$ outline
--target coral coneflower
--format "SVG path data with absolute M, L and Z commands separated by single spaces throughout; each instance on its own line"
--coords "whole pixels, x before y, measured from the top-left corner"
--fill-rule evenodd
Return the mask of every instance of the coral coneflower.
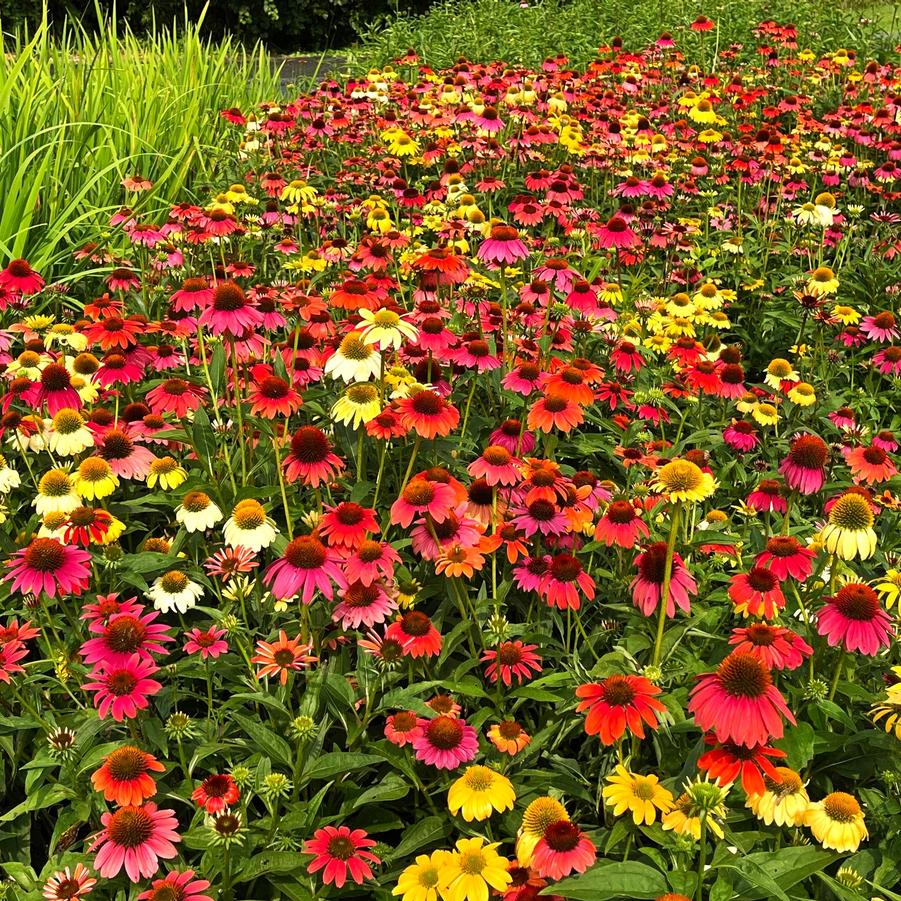
M 692 688 L 688 709 L 694 716 L 699 727 L 705 731 L 713 731 L 720 742 L 731 742 L 748 747 L 766 744 L 770 738 L 781 738 L 783 734 L 782 717 L 795 725 L 795 720 L 782 695 L 773 684 L 770 670 L 753 654 L 734 651 L 719 666 L 715 672 L 699 675 L 697 684 Z
M 442 645 L 442 637 L 428 616 L 420 610 L 408 610 L 390 625 L 386 631 L 386 638 L 395 640 L 401 644 L 404 655 L 413 657 L 434 656 L 440 653 Z
M 447 436 L 458 425 L 460 417 L 458 409 L 432 390 L 423 389 L 408 397 L 397 401 L 397 411 L 402 423 L 418 436 L 428 439 Z
M 413 711 L 401 711 L 387 717 L 384 733 L 388 741 L 399 747 L 404 747 L 413 743 L 414 739 L 418 737 L 421 733 L 420 717 Z
M 158 871 L 158 858 L 171 859 L 178 853 L 173 843 L 181 840 L 176 831 L 178 823 L 173 810 L 165 809 L 159 810 L 154 803 L 149 801 L 142 806 L 131 805 L 123 807 L 112 813 L 104 813 L 101 818 L 103 828 L 93 841 L 90 850 L 97 852 L 93 867 L 105 878 L 111 878 L 117 875 L 123 867 L 132 883 L 151 877 Z
M 188 869 L 183 871 L 171 871 L 162 879 L 156 879 L 151 884 L 151 888 L 138 895 L 138 901 L 212 901 L 211 897 L 204 892 L 211 886 L 207 880 L 195 879 L 195 874 L 193 870 Z
M 280 629 L 278 639 L 274 642 L 258 641 L 256 648 L 257 654 L 250 659 L 252 663 L 262 664 L 257 673 L 257 679 L 278 675 L 281 685 L 286 685 L 289 673 L 300 671 L 319 659 L 315 656 L 310 654 L 311 646 L 302 642 L 299 634 L 293 639 L 288 639 L 286 632 Z
M 415 517 L 427 514 L 437 523 L 443 522 L 450 514 L 456 500 L 455 492 L 451 486 L 443 483 L 429 481 L 423 478 L 413 478 L 403 489 L 399 498 L 391 505 L 390 518 L 391 524 L 398 524 L 405 528 L 409 526 Z
M 549 565 L 540 582 L 538 592 L 549 606 L 555 606 L 560 609 L 580 610 L 583 595 L 588 601 L 595 597 L 595 582 L 584 569 L 580 560 L 569 552 L 561 552 L 552 555 Z
M 858 484 L 876 484 L 890 480 L 897 474 L 897 469 L 885 450 L 875 445 L 865 447 L 857 447 L 847 452 L 846 460 L 851 470 L 853 481 Z
M 666 712 L 666 707 L 656 698 L 662 691 L 647 679 L 640 676 L 614 674 L 599 683 L 587 683 L 576 687 L 576 697 L 580 699 L 576 712 L 587 712 L 584 728 L 588 736 L 597 734 L 604 745 L 612 745 L 624 735 L 627 729 L 638 738 L 645 738 L 644 724 L 656 731 L 659 725 L 657 714 Z
M 780 536 L 772 536 L 767 542 L 765 550 L 758 555 L 755 561 L 755 567 L 764 567 L 772 571 L 777 579 L 784 580 L 790 577 L 799 582 L 805 581 L 811 575 L 813 562 L 816 556 L 814 551 L 800 544 L 799 540 L 791 536 Z
M 237 802 L 240 797 L 240 790 L 233 777 L 229 774 L 213 774 L 206 777 L 198 787 L 192 792 L 191 799 L 208 814 L 220 813 Z
M 303 426 L 295 433 L 290 442 L 290 449 L 283 463 L 287 482 L 301 481 L 306 485 L 314 488 L 334 478 L 344 467 L 344 463 L 333 451 L 332 444 L 322 430 L 314 426 Z
M 318 525 L 318 532 L 327 538 L 330 546 L 342 550 L 352 551 L 362 543 L 369 533 L 378 533 L 380 529 L 373 509 L 364 507 L 350 501 L 344 501 L 333 507 L 326 506 Z
M 165 772 L 165 766 L 152 755 L 132 745 L 124 745 L 106 756 L 103 763 L 92 775 L 91 780 L 95 791 L 103 792 L 105 799 L 120 806 L 139 805 L 156 793 L 157 786 L 151 772 Z
M 701 755 L 698 761 L 698 768 L 723 785 L 730 784 L 740 777 L 742 787 L 747 795 L 761 794 L 767 789 L 763 778 L 767 776 L 778 783 L 780 776 L 769 758 L 782 759 L 786 757 L 786 752 L 763 745 L 749 747 L 728 743 L 719 744 L 714 736 L 706 736 L 705 742 L 715 747 Z
M 843 585 L 834 596 L 826 599 L 826 604 L 817 614 L 817 632 L 826 637 L 830 646 L 840 645 L 847 651 L 856 651 L 869 656 L 874 656 L 892 643 L 893 628 L 891 615 L 883 608 L 879 597 L 873 588 L 865 584 L 853 582 Z
M 502 641 L 496 649 L 488 649 L 481 658 L 481 662 L 490 664 L 485 668 L 485 677 L 493 683 L 497 682 L 499 676 L 504 685 L 510 686 L 514 677 L 521 683 L 529 680 L 542 671 L 541 657 L 534 653 L 538 646 L 517 641 Z
M 609 505 L 595 528 L 594 537 L 596 541 L 602 541 L 607 547 L 616 546 L 623 548 L 634 548 L 641 538 L 649 537 L 649 527 L 640 517 L 635 506 L 630 501 L 622 500 L 616 500 Z
M 304 853 L 314 855 L 314 858 L 307 868 L 307 872 L 312 874 L 323 870 L 323 882 L 327 885 L 334 884 L 336 888 L 341 889 L 349 878 L 359 886 L 367 879 L 372 879 L 371 865 L 377 865 L 382 861 L 369 850 L 376 845 L 375 841 L 367 837 L 367 833 L 361 829 L 352 830 L 343 825 L 338 827 L 328 826 L 316 830 L 312 839 L 307 840 L 304 845 Z
M 516 720 L 505 720 L 490 727 L 487 732 L 488 738 L 499 752 L 514 756 L 521 751 L 531 743 L 531 738 Z
M 793 670 L 800 666 L 805 658 L 813 654 L 813 649 L 798 635 L 787 628 L 764 623 L 755 623 L 749 626 L 737 628 L 733 630 L 729 643 L 735 646 L 736 651 L 752 654 L 771 670 Z
M 594 864 L 597 854 L 597 848 L 580 829 L 569 820 L 561 820 L 548 826 L 533 852 L 531 864 L 539 876 L 556 880 L 564 878 L 572 873 L 582 873 Z

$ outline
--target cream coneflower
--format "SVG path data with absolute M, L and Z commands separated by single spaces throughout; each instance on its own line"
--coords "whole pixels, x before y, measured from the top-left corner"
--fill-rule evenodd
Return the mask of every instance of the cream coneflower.
M 378 375 L 381 369 L 381 356 L 375 348 L 365 341 L 362 332 L 350 332 L 343 338 L 338 348 L 325 363 L 324 372 L 333 378 L 341 378 L 345 383 L 364 382 Z
M 65 469 L 55 467 L 44 474 L 38 484 L 38 493 L 32 502 L 38 514 L 42 516 L 48 513 L 69 513 L 81 504 L 75 481 Z
M 781 782 L 776 782 L 764 773 L 763 778 L 766 790 L 763 794 L 749 794 L 745 805 L 766 825 L 776 824 L 780 826 L 799 826 L 803 824 L 810 802 L 804 783 L 798 773 L 788 767 L 775 767 L 776 771 L 781 778 Z
M 804 822 L 810 829 L 814 837 L 824 848 L 844 852 L 856 851 L 862 841 L 868 837 L 868 832 L 864 822 L 864 815 L 859 803 L 852 795 L 842 792 L 833 792 L 820 801 L 811 804 L 806 813 Z
M 868 558 L 876 551 L 877 537 L 873 528 L 874 516 L 868 500 L 857 493 L 847 493 L 837 499 L 830 510 L 827 524 L 820 533 L 820 537 L 827 550 L 845 560 L 851 560 L 858 556 L 862 561 Z
M 212 527 L 222 519 L 222 511 L 210 498 L 207 494 L 198 490 L 187 492 L 176 512 L 175 517 L 177 522 L 184 526 L 187 532 L 202 532 Z
M 239 502 L 234 508 L 231 516 L 226 522 L 223 528 L 226 543 L 232 547 L 244 547 L 252 551 L 257 552 L 270 546 L 276 538 L 278 531 L 260 503 L 252 499 L 246 499 Z
M 414 340 L 418 334 L 418 329 L 413 325 L 402 318 L 397 312 L 387 309 L 381 309 L 374 311 L 362 309 L 358 312 L 365 324 L 360 334 L 367 345 L 379 345 L 380 349 L 384 350 L 388 348 L 400 348 L 406 340 Z
M 798 382 L 800 379 L 799 374 L 795 371 L 790 362 L 782 358 L 775 358 L 768 364 L 764 379 L 765 383 L 776 390 L 780 389 L 783 381 Z
M 183 614 L 194 607 L 203 594 L 203 587 L 193 582 L 183 572 L 176 570 L 171 570 L 155 580 L 145 594 L 154 602 L 154 608 L 164 613 L 170 612 L 174 609 Z
M 95 445 L 94 437 L 90 430 L 86 427 L 84 419 L 78 411 L 70 408 L 62 408 L 52 419 L 49 434 L 49 447 L 51 451 L 59 456 L 72 456 L 80 453 L 86 449 Z

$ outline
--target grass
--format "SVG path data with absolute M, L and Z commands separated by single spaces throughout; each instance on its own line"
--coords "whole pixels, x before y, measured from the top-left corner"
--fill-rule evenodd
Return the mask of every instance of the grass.
M 422 17 L 401 16 L 385 26 L 370 31 L 350 59 L 357 69 L 386 64 L 412 47 L 430 67 L 448 67 L 462 56 L 478 61 L 499 60 L 536 67 L 549 55 L 564 53 L 574 65 L 583 65 L 593 58 L 597 47 L 619 34 L 628 47 L 642 47 L 655 40 L 663 30 L 672 31 L 681 45 L 689 47 L 698 37 L 686 27 L 698 15 L 705 15 L 719 23 L 715 39 L 722 48 L 734 41 L 746 41 L 752 27 L 763 19 L 797 23 L 801 44 L 819 52 L 848 45 L 867 55 L 886 52 L 898 35 L 898 22 L 894 17 L 896 3 L 829 4 L 813 0 L 646 0 L 637 3 L 633 0 L 531 0 L 526 8 L 514 0 L 443 0 Z M 861 21 L 863 17 L 874 20 L 871 25 Z
M 213 45 L 200 37 L 201 22 L 187 23 L 177 33 L 169 29 L 155 29 L 143 39 L 106 21 L 95 34 L 71 22 L 52 36 L 44 23 L 32 35 L 3 35 L 0 74 L 0 251 L 6 258 L 26 256 L 39 271 L 52 274 L 76 247 L 95 236 L 107 224 L 111 211 L 126 203 L 149 215 L 202 186 L 209 180 L 228 127 L 217 114 L 224 107 L 249 105 L 280 94 L 279 79 L 262 47 L 248 51 L 227 40 Z M 120 181 L 138 173 L 154 183 L 147 194 L 127 195 Z

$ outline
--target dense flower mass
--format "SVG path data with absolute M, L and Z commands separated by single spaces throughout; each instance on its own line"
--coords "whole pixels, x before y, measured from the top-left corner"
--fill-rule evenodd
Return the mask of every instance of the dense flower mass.
M 608 36 L 583 72 L 552 56 L 539 70 L 464 61 L 438 73 L 408 53 L 392 67 L 249 110 L 225 110 L 236 144 L 211 171 L 214 193 L 163 209 L 132 191 L 99 243 L 79 250 L 60 283 L 22 258 L 0 270 L 0 732 L 9 797 L 0 844 L 7 871 L 31 898 L 135 897 L 155 901 L 362 897 L 408 901 L 530 901 L 542 897 L 613 897 L 628 883 L 635 897 L 809 894 L 891 880 L 896 868 L 901 676 L 897 658 L 901 591 L 896 417 L 901 361 L 901 64 L 862 58 L 847 48 L 815 56 L 797 27 L 763 21 L 744 45 L 720 46 L 714 21 L 701 17 L 643 49 Z M 843 869 L 837 860 L 867 842 L 872 850 Z

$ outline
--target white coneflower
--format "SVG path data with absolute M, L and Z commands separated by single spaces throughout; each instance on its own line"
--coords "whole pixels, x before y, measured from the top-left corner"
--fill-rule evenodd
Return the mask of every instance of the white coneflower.
M 232 547 L 242 547 L 257 552 L 271 545 L 278 533 L 271 519 L 269 519 L 262 505 L 256 500 L 248 499 L 239 502 L 233 510 L 232 515 L 226 522 L 223 529 L 226 544 Z
M 53 468 L 43 475 L 38 485 L 38 493 L 32 502 L 38 514 L 43 517 L 47 513 L 61 512 L 67 514 L 81 505 L 81 500 L 75 488 L 75 481 L 66 470 L 61 468 Z
M 185 527 L 187 532 L 202 532 L 212 527 L 222 519 L 222 510 L 203 492 L 198 490 L 188 492 L 183 499 L 175 514 L 176 521 Z
M 366 342 L 360 332 L 351 332 L 343 338 L 338 348 L 325 363 L 324 372 L 333 378 L 341 378 L 345 383 L 356 382 L 364 382 L 378 375 L 381 369 L 381 356 L 375 348 Z
M 193 582 L 183 573 L 177 570 L 172 570 L 157 578 L 147 591 L 147 597 L 153 601 L 155 609 L 165 613 L 175 609 L 180 613 L 184 613 L 193 608 L 203 594 L 202 586 Z
M 5 494 L 20 486 L 21 480 L 18 472 L 10 467 L 4 456 L 0 456 L 0 493 Z
M 51 451 L 59 456 L 72 456 L 80 453 L 95 444 L 93 433 L 86 427 L 84 419 L 78 411 L 70 408 L 64 408 L 53 417 L 49 431 L 49 447 Z

